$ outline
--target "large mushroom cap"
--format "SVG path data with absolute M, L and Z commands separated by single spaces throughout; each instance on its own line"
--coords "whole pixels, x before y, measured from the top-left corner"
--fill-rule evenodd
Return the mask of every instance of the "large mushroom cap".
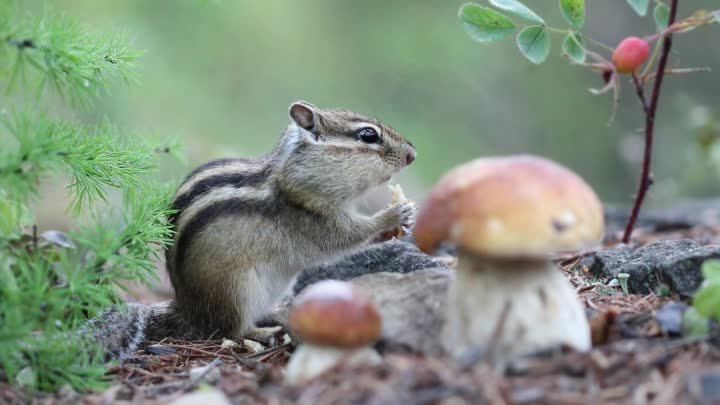
M 309 343 L 322 346 L 343 347 L 351 348 L 364 346 L 373 343 L 380 338 L 382 330 L 381 318 L 370 297 L 361 290 L 348 283 L 334 280 L 325 280 L 312 285 L 299 294 L 295 301 L 293 310 L 289 318 L 290 329 L 297 337 Z
M 455 242 L 463 249 L 479 255 L 501 258 L 524 258 L 545 257 L 563 252 L 575 251 L 595 246 L 601 241 L 604 230 L 602 205 L 591 187 L 577 175 L 568 169 L 552 161 L 539 157 L 522 155 L 479 159 L 467 163 L 449 172 L 434 188 L 418 216 L 414 232 L 419 248 L 426 252 L 433 252 L 443 240 Z

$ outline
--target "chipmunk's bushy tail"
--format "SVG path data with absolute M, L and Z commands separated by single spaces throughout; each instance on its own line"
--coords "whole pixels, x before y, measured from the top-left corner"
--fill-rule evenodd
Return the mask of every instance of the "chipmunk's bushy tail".
M 126 304 L 109 307 L 101 312 L 80 329 L 81 335 L 99 344 L 106 354 L 106 358 L 125 360 L 132 356 L 141 346 L 146 341 L 159 340 L 167 336 L 180 337 L 191 335 L 190 328 L 179 315 L 174 300 L 153 305 L 133 304 Z

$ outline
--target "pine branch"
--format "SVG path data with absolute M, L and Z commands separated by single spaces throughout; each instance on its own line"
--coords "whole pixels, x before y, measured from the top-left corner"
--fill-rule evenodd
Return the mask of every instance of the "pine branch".
M 121 145 L 110 126 L 99 127 L 94 134 L 83 128 L 77 128 L 67 124 L 54 122 L 40 115 L 34 115 L 27 112 L 9 115 L 0 120 L 17 146 L 14 151 L 10 148 L 0 151 L 0 189 L 5 189 L 15 198 L 22 202 L 37 194 L 38 181 L 61 170 L 72 177 L 68 190 L 73 200 L 71 206 L 75 213 L 98 200 L 106 200 L 108 187 L 131 190 L 139 185 L 140 176 L 146 173 L 154 167 L 154 149 L 146 145 L 135 146 Z
M 39 18 L 27 16 L 23 17 L 10 7 L 0 11 L 0 73 L 9 72 L 7 91 L 12 92 L 20 86 L 31 85 L 39 95 L 49 88 L 74 103 L 87 106 L 93 98 L 108 88 L 112 78 L 119 78 L 126 82 L 135 81 L 134 64 L 140 54 L 128 48 L 127 40 L 121 36 L 95 35 L 86 30 L 75 21 L 63 15 L 48 13 Z
M 101 388 L 105 369 L 102 360 L 104 356 L 98 354 L 91 342 L 68 342 L 67 335 L 101 309 L 119 301 L 116 288 L 122 280 L 150 280 L 155 272 L 154 261 L 161 247 L 166 246 L 171 242 L 172 228 L 168 221 L 172 188 L 145 184 L 127 201 L 122 223 L 112 226 L 110 220 L 96 221 L 70 236 L 75 241 L 76 249 L 24 249 L 22 245 L 31 243 L 19 241 L 20 249 L 9 249 L 13 254 L 11 261 L 3 261 L 4 255 L 0 256 L 0 327 L 0 366 L 6 374 L 30 387 L 43 390 L 55 390 L 66 384 L 84 390 Z
M 93 342 L 79 341 L 75 329 L 100 310 L 120 301 L 116 288 L 125 280 L 148 281 L 154 277 L 156 256 L 172 241 L 173 232 L 168 220 L 173 188 L 147 184 L 145 174 L 155 167 L 158 153 L 178 154 L 178 143 L 156 146 L 135 137 L 128 143 L 109 124 L 90 129 L 49 119 L 38 112 L 0 114 L 0 281 L 0 379 L 30 389 L 52 391 L 69 384 L 76 390 L 95 390 L 103 387 L 105 368 L 104 359 Z M 19 18 L 10 0 L 0 7 L 0 82 L 6 81 L 8 91 L 31 86 L 40 94 L 52 89 L 70 102 L 88 104 L 109 85 L 111 79 L 133 80 L 132 69 L 136 56 L 119 37 L 91 35 L 75 22 L 60 15 L 47 14 L 41 18 Z M 34 223 L 26 202 L 37 194 L 40 181 L 56 175 L 66 175 L 72 178 L 68 187 L 72 211 L 98 212 L 101 208 L 95 203 L 107 199 L 110 191 L 115 188 L 123 194 L 123 207 L 115 210 L 103 206 L 103 215 L 96 214 L 92 221 L 61 239 L 74 243 L 58 244 L 49 239 L 39 243 L 37 232 L 27 233 L 26 228 Z
M 174 188 L 167 185 L 143 184 L 133 193 L 127 196 L 122 224 L 113 224 L 106 218 L 97 218 L 92 226 L 85 227 L 78 232 L 77 239 L 88 251 L 93 253 L 93 259 L 82 264 L 86 272 L 111 281 L 116 284 L 125 280 L 137 280 L 145 282 L 155 279 L 156 270 L 154 260 L 159 259 L 158 255 L 161 250 L 171 244 L 173 235 L 173 228 L 168 219 L 173 212 L 170 205 Z
M 58 278 L 50 257 L 43 255 L 22 254 L 17 256 L 15 264 L 5 270 L 11 269 L 15 282 L 14 286 L 0 285 L 0 329 L 0 365 L 6 374 L 15 384 L 42 390 L 55 390 L 68 383 L 79 389 L 102 389 L 105 366 L 99 361 L 98 350 L 90 341 L 79 344 L 68 344 L 67 333 L 71 326 L 65 315 L 72 315 L 82 303 L 82 298 L 75 293 L 86 294 L 85 288 L 94 288 L 91 284 L 80 283 L 63 278 Z M 83 290 L 72 290 L 77 287 Z M 38 334 L 38 329 L 44 333 Z

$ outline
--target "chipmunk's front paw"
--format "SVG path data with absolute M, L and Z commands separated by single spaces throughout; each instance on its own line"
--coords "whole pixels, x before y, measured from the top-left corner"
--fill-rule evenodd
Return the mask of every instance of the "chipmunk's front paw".
M 397 207 L 399 214 L 398 213 L 399 219 L 399 227 L 409 229 L 413 227 L 415 223 L 415 216 L 417 209 L 417 207 L 415 203 L 408 201 L 403 202 L 395 205 Z
M 379 239 L 382 240 L 388 240 L 394 237 L 403 237 L 414 224 L 414 220 L 417 207 L 415 203 L 408 201 L 403 201 L 389 206 L 383 214 L 384 219 L 382 228 L 383 230 Z

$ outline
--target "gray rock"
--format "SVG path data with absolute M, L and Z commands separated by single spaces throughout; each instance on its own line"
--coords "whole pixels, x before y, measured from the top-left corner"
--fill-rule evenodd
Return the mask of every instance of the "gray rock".
M 332 263 L 304 270 L 297 279 L 293 287 L 293 294 L 296 295 L 309 285 L 322 280 L 331 279 L 344 281 L 368 274 L 380 272 L 407 273 L 423 269 L 438 267 L 446 267 L 443 260 L 423 253 L 412 243 L 411 239 L 403 240 L 394 239 L 386 242 L 372 245 L 348 257 Z
M 287 313 L 294 297 L 308 286 L 319 281 L 331 279 L 336 280 L 347 281 L 370 274 L 385 273 L 407 274 L 420 270 L 432 268 L 450 271 L 446 264 L 447 260 L 425 254 L 418 249 L 412 242 L 412 238 L 408 236 L 400 240 L 395 239 L 385 242 L 372 245 L 354 254 L 335 262 L 304 270 L 297 278 L 288 294 L 284 296 L 271 312 L 255 322 L 256 326 L 267 327 L 278 325 L 286 326 Z
M 691 297 L 702 281 L 700 267 L 705 260 L 713 258 L 720 258 L 720 247 L 703 246 L 691 240 L 669 240 L 650 244 L 634 250 L 624 245 L 598 252 L 594 257 L 589 267 L 594 275 L 600 277 L 614 278 L 620 273 L 628 273 L 630 277 L 628 283 L 630 292 L 644 294 L 654 291 L 661 285 L 667 286 L 672 292 L 684 297 Z
M 636 225 L 636 229 L 643 228 L 650 232 L 660 232 L 670 230 L 686 229 L 699 226 L 715 226 L 720 224 L 720 199 L 709 199 L 691 200 L 676 201 L 672 206 L 659 209 L 642 210 Z M 611 235 L 623 231 L 628 219 L 631 210 L 629 206 L 621 206 L 610 204 L 605 204 L 606 234 Z
M 683 320 L 684 314 L 688 307 L 687 304 L 680 302 L 669 302 L 661 307 L 655 314 L 655 319 L 663 332 L 664 333 L 670 336 L 681 336 L 683 333 Z
M 413 244 L 411 236 L 399 240 L 394 240 L 370 246 L 357 253 L 336 262 L 304 270 L 294 284 L 290 293 L 282 299 L 269 315 L 256 323 L 261 326 L 280 325 L 286 327 L 294 296 L 313 283 L 329 279 L 347 281 L 364 289 L 371 295 L 383 319 L 383 336 L 380 345 L 390 348 L 400 347 L 416 351 L 431 353 L 441 353 L 441 333 L 447 301 L 447 289 L 454 272 L 446 266 L 446 261 L 423 253 Z M 453 247 L 446 247 L 443 253 L 451 252 Z
M 395 345 L 403 346 L 419 352 L 438 354 L 442 352 L 442 342 L 441 338 L 447 304 L 447 291 L 454 272 L 445 268 L 431 268 L 408 273 L 379 273 L 369 274 L 350 280 L 351 283 L 365 289 L 370 293 L 381 315 L 383 322 L 383 342 L 390 346 Z
M 447 303 L 447 291 L 454 272 L 443 267 L 417 270 L 409 273 L 389 272 L 373 272 L 347 280 L 352 284 L 362 288 L 369 293 L 378 309 L 383 321 L 382 345 L 388 347 L 400 347 L 426 353 L 442 353 L 441 334 Z M 292 299 L 286 299 L 273 310 L 272 318 L 281 325 L 286 326 L 292 304 Z

